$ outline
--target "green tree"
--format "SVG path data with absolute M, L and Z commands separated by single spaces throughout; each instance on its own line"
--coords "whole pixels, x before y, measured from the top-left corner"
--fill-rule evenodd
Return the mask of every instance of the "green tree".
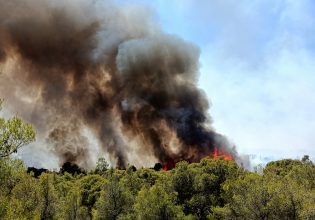
M 133 170 L 132 166 L 131 166 L 127 168 L 120 180 L 121 185 L 133 195 L 136 196 L 137 194 L 140 190 L 142 186 L 145 182 L 142 178 L 139 178 L 138 173 Z
M 148 185 L 153 186 L 159 178 L 160 176 L 159 172 L 154 171 L 153 169 L 143 168 L 141 169 L 136 171 L 136 173 L 143 183 Z
M 214 189 L 216 186 L 217 180 L 217 176 L 213 175 L 214 174 L 202 173 L 198 173 L 195 178 L 194 185 L 193 183 L 193 188 L 194 192 L 191 198 L 187 203 L 189 209 L 189 213 L 191 213 L 198 217 L 198 219 L 206 219 L 209 214 L 210 214 L 212 205 L 215 205 L 217 200 L 213 193 Z
M 311 161 L 309 162 L 304 162 L 295 166 L 288 172 L 287 177 L 295 181 L 297 184 L 302 186 L 310 190 L 314 190 L 315 188 L 315 166 Z
M 95 219 L 106 220 L 114 220 L 118 219 L 118 216 L 123 212 L 126 207 L 127 203 L 126 199 L 126 195 L 122 187 L 120 186 L 118 177 L 114 174 L 112 174 L 107 185 L 106 184 L 105 190 L 101 192 L 101 195 L 96 205 L 96 210 Z
M 10 200 L 9 209 L 7 215 L 7 219 L 38 219 L 40 215 L 39 208 L 40 201 L 39 190 L 39 185 L 38 180 L 25 173 L 24 172 L 23 176 L 17 185 L 13 188 L 12 193 Z
M 61 219 L 74 220 L 84 220 L 89 219 L 88 211 L 87 207 L 83 206 L 82 205 L 82 200 L 81 191 L 79 187 L 75 184 L 74 184 L 70 190 L 62 203 L 61 202 L 62 206 L 59 210 L 64 214 L 59 218 Z
M 6 219 L 6 217 L 9 207 L 9 197 L 5 196 L 0 190 L 0 219 L 3 220 L 1 219 Z
M 102 157 L 98 159 L 95 170 L 95 173 L 102 175 L 105 174 L 105 173 L 108 169 L 109 168 L 109 164 L 108 163 L 104 157 Z
M 42 174 L 40 177 L 40 196 L 41 200 L 40 209 L 40 215 L 42 220 L 47 220 L 54 219 L 57 211 L 58 205 L 58 195 L 57 191 L 54 186 L 53 181 L 53 175 L 49 174 Z
M 187 200 L 191 198 L 194 192 L 193 190 L 194 178 L 194 174 L 191 169 L 188 168 L 188 162 L 184 161 L 183 161 L 176 164 L 176 168 L 172 171 L 172 184 L 174 189 L 178 194 L 177 198 L 179 203 L 182 204 Z
M 264 175 L 272 175 L 272 176 L 281 178 L 285 176 L 296 166 L 298 166 L 302 164 L 302 162 L 298 160 L 286 159 L 282 159 L 284 160 L 273 161 L 268 163 L 265 168 L 264 171 Z
M 285 195 L 287 196 L 287 200 L 292 207 L 291 210 L 295 210 L 295 215 L 300 219 L 315 219 L 315 166 L 310 160 L 304 161 L 302 159 L 302 164 L 293 167 L 289 173 L 283 179 L 285 186 L 281 189 L 283 189 Z
M 223 184 L 228 180 L 234 180 L 244 171 L 233 161 L 227 161 L 220 158 L 216 159 L 204 158 L 198 163 L 194 163 L 190 164 L 184 161 L 177 163 L 175 168 L 171 172 L 171 176 L 173 188 L 178 194 L 177 198 L 178 204 L 183 206 L 185 214 L 191 214 L 195 216 L 199 219 L 206 219 L 211 212 L 213 206 L 223 206 L 226 202 L 222 195 L 223 189 Z
M 12 192 L 16 185 L 20 182 L 23 177 L 25 173 L 25 168 L 23 162 L 20 160 L 15 160 L 9 157 L 1 159 L 0 160 L 0 219 L 8 219 L 7 215 L 10 211 L 10 199 L 12 196 Z
M 32 142 L 35 140 L 35 132 L 33 129 L 32 125 L 24 122 L 19 117 L 15 116 L 7 120 L 3 118 L 0 117 L 0 159 L 8 156 L 17 151 L 19 148 Z M 2 101 L 1 99 L 0 104 L 0 108 L 1 110 Z
M 213 213 L 209 215 L 209 219 L 259 219 L 263 220 L 270 219 L 311 219 L 315 217 L 313 212 L 315 198 L 314 193 L 288 176 L 282 177 L 270 175 L 263 176 L 253 173 L 249 173 L 242 175 L 236 180 L 229 180 L 224 184 L 225 196 L 227 203 L 224 207 L 213 207 Z
M 203 188 L 207 191 L 201 192 L 207 194 L 211 194 L 213 197 L 213 205 L 220 206 L 224 206 L 225 202 L 226 202 L 222 195 L 224 183 L 227 181 L 236 179 L 243 174 L 244 170 L 237 165 L 235 161 L 224 160 L 223 158 L 215 159 L 205 158 L 200 161 L 199 166 L 201 170 L 200 175 L 204 173 L 211 175 L 210 179 L 211 179 L 210 183 L 204 179 L 203 182 L 209 184 Z
M 158 183 L 150 188 L 146 187 L 142 188 L 138 195 L 134 206 L 135 208 L 135 219 L 144 220 L 148 219 L 157 220 L 183 219 L 185 217 L 181 206 L 176 205 L 176 193 L 167 190 L 164 185 Z
M 92 218 L 92 209 L 94 206 L 99 197 L 102 190 L 106 185 L 107 184 L 107 180 L 103 177 L 99 175 L 91 174 L 81 178 L 79 181 L 82 201 L 81 202 L 83 206 L 87 207 L 87 208 L 90 218 Z
M 9 157 L 0 160 L 0 179 L 1 193 L 6 196 L 11 195 L 12 189 L 16 186 L 23 176 L 25 172 L 25 168 L 24 164 L 22 160 L 16 160 Z
M 226 183 L 224 187 L 227 192 L 227 199 L 229 202 L 229 204 L 225 206 L 230 209 L 231 217 L 238 219 L 257 219 L 265 220 L 270 218 L 271 211 L 271 207 L 269 206 L 272 196 L 268 189 L 269 185 L 262 176 L 253 173 L 249 173 L 248 175 L 242 176 L 235 181 L 231 181 Z

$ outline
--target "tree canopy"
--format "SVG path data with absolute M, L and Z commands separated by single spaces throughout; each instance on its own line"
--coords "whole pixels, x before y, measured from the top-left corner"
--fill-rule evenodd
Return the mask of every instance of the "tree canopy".
M 137 169 L 131 166 L 125 170 L 110 168 L 104 158 L 99 160 L 95 170 L 80 173 L 76 172 L 70 173 L 62 169 L 58 172 L 46 171 L 35 177 L 32 172 L 28 173 L 22 161 L 7 157 L 0 161 L 0 219 L 71 219 L 75 220 L 92 219 L 157 219 L 260 219 L 264 220 L 271 219 L 315 219 L 315 165 L 309 160 L 283 160 L 270 162 L 261 173 L 247 171 L 240 167 L 233 161 L 205 158 L 198 163 L 179 162 L 174 169 L 168 171 L 145 168 Z M 105 169 L 100 169 L 100 164 Z
M 25 123 L 22 119 L 17 116 L 14 116 L 13 118 L 7 119 L 0 117 L 0 159 L 8 156 L 16 152 L 19 148 L 32 142 L 35 140 L 35 132 L 31 124 L 27 123 Z M 4 101 L 0 100 L 0 111 L 3 102 Z

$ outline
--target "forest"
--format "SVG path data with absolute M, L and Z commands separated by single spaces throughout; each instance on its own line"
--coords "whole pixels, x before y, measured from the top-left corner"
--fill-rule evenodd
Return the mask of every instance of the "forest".
M 193 219 L 259 219 L 263 220 L 272 219 L 315 219 L 315 166 L 306 154 L 301 160 L 286 159 L 270 162 L 264 167 L 258 166 L 252 171 L 247 170 L 240 166 L 234 160 L 227 160 L 223 157 L 214 158 L 206 157 L 198 163 L 178 162 L 173 169 L 165 170 L 162 165 L 158 163 L 152 168 L 137 168 L 131 164 L 126 169 L 112 168 L 105 158 L 99 158 L 94 170 L 85 171 L 72 162 L 65 162 L 59 171 L 52 171 L 31 167 L 27 168 L 23 161 L 11 156 L 20 148 L 34 141 L 36 134 L 32 126 L 16 116 L 9 119 L 0 118 L 0 219 L 10 220 L 29 219 L 67 219 L 71 220 L 96 219 L 137 219 L 141 220 Z
M 7 157 L 0 160 L 0 219 L 7 219 L 125 219 L 315 219 L 315 166 L 306 156 L 301 161 L 288 159 L 270 162 L 265 168 L 258 167 L 253 173 L 238 166 L 235 162 L 222 159 L 205 158 L 198 163 L 179 162 L 173 170 L 165 171 L 159 166 L 137 169 L 133 165 L 124 170 L 111 168 L 104 158 L 100 158 L 94 171 L 85 172 L 72 163 L 62 167 L 58 173 L 45 170 L 27 169 L 21 160 L 14 159 Z
M 315 163 L 314 138 L 315 80 L 314 1 L 283 0 L 275 1 L 154 1 L 147 0 L 0 0 L 0 110 L 3 103 L 2 97 L 8 100 L 8 108 L 0 112 L 0 220 L 186 220 L 292 220 L 315 220 Z M 246 169 L 241 163 L 241 154 L 247 152 L 279 158 L 283 155 L 297 155 L 296 159 L 286 158 Z M 20 148 L 29 147 L 24 153 Z M 58 167 L 49 171 L 47 167 Z

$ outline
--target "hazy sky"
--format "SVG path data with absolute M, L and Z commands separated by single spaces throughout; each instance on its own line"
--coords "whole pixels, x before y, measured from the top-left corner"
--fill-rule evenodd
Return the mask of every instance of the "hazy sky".
M 201 49 L 201 65 L 199 85 L 207 94 L 212 104 L 210 111 L 216 130 L 228 136 L 230 140 L 236 144 L 241 153 L 254 154 L 272 156 L 276 158 L 287 157 L 299 158 L 305 154 L 315 157 L 315 25 L 315 1 L 309 0 L 223 0 L 202 0 L 198 1 L 188 0 L 174 0 L 170 1 L 162 0 L 131 0 L 118 2 L 130 4 L 141 4 L 148 5 L 156 14 L 156 18 L 166 32 L 177 35 L 198 45 Z

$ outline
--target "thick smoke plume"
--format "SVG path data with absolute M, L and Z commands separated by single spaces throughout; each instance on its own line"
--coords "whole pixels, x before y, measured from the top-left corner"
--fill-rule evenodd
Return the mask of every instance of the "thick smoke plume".
M 74 162 L 86 167 L 90 166 L 92 150 L 86 132 L 96 138 L 103 152 L 107 154 L 114 165 L 123 167 L 130 163 L 138 165 L 148 165 L 158 161 L 162 163 L 175 162 L 180 160 L 197 161 L 213 152 L 217 148 L 235 157 L 236 153 L 223 136 L 216 133 L 211 126 L 211 120 L 207 113 L 209 106 L 206 96 L 197 86 L 199 50 L 196 46 L 179 38 L 162 32 L 146 8 L 140 8 L 132 6 L 117 6 L 112 1 L 16 0 L 0 0 L 0 61 L 1 65 L 0 86 L 1 95 L 20 114 L 35 125 L 39 133 L 39 138 L 44 139 L 47 145 L 53 146 L 52 152 L 58 156 L 60 163 Z

